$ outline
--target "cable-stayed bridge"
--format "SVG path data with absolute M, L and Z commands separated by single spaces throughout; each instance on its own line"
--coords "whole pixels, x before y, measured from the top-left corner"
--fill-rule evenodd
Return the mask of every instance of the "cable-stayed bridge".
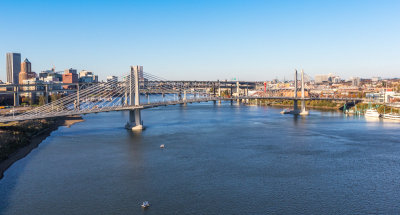
M 171 105 L 213 101 L 231 100 L 268 99 L 287 99 L 294 100 L 295 105 L 293 114 L 299 114 L 297 107 L 297 101 L 316 100 L 334 100 L 353 101 L 355 98 L 316 98 L 304 97 L 304 78 L 302 78 L 302 97 L 297 98 L 297 70 L 295 77 L 295 96 L 289 97 L 276 96 L 269 94 L 256 94 L 252 96 L 249 95 L 249 89 L 254 91 L 255 87 L 254 82 L 203 82 L 181 81 L 171 81 L 143 72 L 142 67 L 138 66 L 132 66 L 130 73 L 107 82 L 103 82 L 87 85 L 78 85 L 76 90 L 59 99 L 35 108 L 18 115 L 1 117 L 0 122 L 6 122 L 48 118 L 73 115 L 115 111 L 130 111 L 127 127 L 134 130 L 141 130 L 143 125 L 141 118 L 140 110 L 153 107 Z M 229 89 L 230 94 L 222 98 L 222 90 Z M 301 107 L 305 109 L 305 105 Z

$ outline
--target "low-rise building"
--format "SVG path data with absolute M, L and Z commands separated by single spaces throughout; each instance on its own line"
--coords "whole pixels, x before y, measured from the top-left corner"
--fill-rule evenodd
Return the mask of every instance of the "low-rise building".
M 75 69 L 70 68 L 65 70 L 63 75 L 62 76 L 62 80 L 64 84 L 73 84 L 78 83 L 79 79 L 78 78 L 77 70 Z M 75 88 L 75 86 L 69 85 L 63 85 L 64 89 L 68 89 Z
M 86 70 L 82 70 L 79 74 L 79 82 L 82 83 L 93 83 L 98 82 L 98 76 L 93 74 L 94 73 Z

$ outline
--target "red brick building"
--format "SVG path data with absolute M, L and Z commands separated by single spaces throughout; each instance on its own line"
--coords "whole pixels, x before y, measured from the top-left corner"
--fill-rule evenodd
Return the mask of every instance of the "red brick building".
M 70 68 L 65 70 L 62 78 L 63 83 L 71 84 L 74 83 L 78 83 L 79 78 L 78 77 L 77 70 Z M 64 89 L 68 89 L 75 88 L 75 86 L 70 85 L 64 85 L 63 87 Z

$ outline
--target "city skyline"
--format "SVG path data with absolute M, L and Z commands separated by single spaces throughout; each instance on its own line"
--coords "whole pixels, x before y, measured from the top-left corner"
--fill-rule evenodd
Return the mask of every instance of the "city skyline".
M 352 76 L 367 78 L 378 76 L 385 78 L 398 77 L 400 65 L 398 60 L 400 45 L 399 18 L 396 13 L 400 8 L 400 3 L 396 1 L 336 1 L 332 3 L 283 1 L 276 3 L 258 1 L 182 2 L 165 1 L 148 3 L 143 1 L 128 2 L 120 1 L 112 3 L 104 1 L 80 3 L 76 1 L 55 3 L 39 1 L 0 2 L 0 23 L 13 34 L 0 33 L 0 40 L 7 41 L 0 46 L 0 56 L 4 56 L 0 63 L 0 80 L 6 81 L 6 52 L 22 53 L 22 59 L 27 58 L 32 62 L 32 71 L 39 72 L 55 66 L 58 72 L 69 68 L 92 71 L 99 75 L 99 80 L 105 80 L 106 76 L 123 74 L 133 65 L 139 64 L 144 66 L 145 71 L 168 79 L 209 80 L 237 78 L 241 80 L 252 80 L 291 79 L 294 68 L 303 69 L 310 75 L 333 73 L 346 79 Z M 16 8 L 22 12 L 14 19 L 9 19 Z M 59 14 L 70 12 L 70 16 L 59 16 Z M 27 24 L 27 28 L 19 28 L 21 23 Z M 47 13 L 37 13 L 39 8 Z

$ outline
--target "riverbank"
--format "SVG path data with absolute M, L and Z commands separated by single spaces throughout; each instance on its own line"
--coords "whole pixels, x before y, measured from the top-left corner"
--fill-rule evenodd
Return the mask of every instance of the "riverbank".
M 27 155 L 52 133 L 52 131 L 57 130 L 61 126 L 65 126 L 69 127 L 74 124 L 80 122 L 84 121 L 82 117 L 78 115 L 79 116 L 74 116 L 60 117 L 52 119 L 40 120 L 32 120 L 3 125 L 0 126 L 0 180 L 3 176 L 3 173 L 14 163 Z
M 343 106 L 343 104 L 330 101 L 306 101 L 306 108 L 320 109 L 323 110 L 339 110 L 339 108 Z M 285 107 L 293 107 L 293 105 L 294 105 L 292 100 L 265 100 L 261 99 L 256 104 L 253 100 L 250 104 L 255 105 L 266 106 Z M 298 102 L 298 106 L 300 107 L 301 103 L 302 102 Z
M 329 110 L 339 110 L 339 107 L 335 107 L 321 106 L 310 106 L 306 105 L 306 109 L 310 108 L 314 109 Z M 262 106 L 267 106 L 282 107 L 292 107 L 293 109 L 293 105 L 289 105 L 277 104 L 267 104 L 269 105 L 264 105 Z M 298 105 L 299 107 L 300 109 L 300 104 Z

